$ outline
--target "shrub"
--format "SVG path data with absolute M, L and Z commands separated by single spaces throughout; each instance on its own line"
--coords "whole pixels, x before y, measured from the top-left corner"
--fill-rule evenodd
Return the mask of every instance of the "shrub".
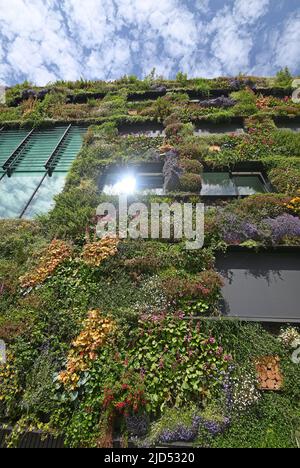
M 195 84 L 196 90 L 203 93 L 208 97 L 209 97 L 211 87 L 209 81 L 205 79 L 201 78 L 194 80 Z
M 67 259 L 71 257 L 72 253 L 72 247 L 64 241 L 55 240 L 51 242 L 51 243 L 44 254 L 40 260 L 40 265 L 37 270 L 24 276 L 20 278 L 21 287 L 25 289 L 34 287 L 41 284 L 46 281 L 46 279 L 50 277 L 58 267 L 60 265 Z
M 7 361 L 4 365 L 0 365 L 0 415 L 4 418 L 8 417 L 14 418 L 19 415 L 20 409 L 19 404 L 22 393 L 22 389 L 20 380 L 17 372 L 14 366 L 14 356 L 9 353 L 7 356 Z
M 203 161 L 206 156 L 208 155 L 209 151 L 209 147 L 207 144 L 203 143 L 196 142 L 192 142 L 190 143 L 183 143 L 185 144 L 179 146 L 179 149 L 180 157 L 184 159 L 191 159 L 201 161 Z
M 164 279 L 162 282 L 162 287 L 169 300 L 179 300 L 184 299 L 188 300 L 195 299 L 204 299 L 213 303 L 218 296 L 223 283 L 219 274 L 213 270 L 206 270 L 196 275 L 188 277 L 182 277 L 176 276 Z
M 57 364 L 49 352 L 44 352 L 39 356 L 34 364 L 32 369 L 26 379 L 26 389 L 23 396 L 21 404 L 27 413 L 39 415 L 49 415 L 54 410 L 56 403 L 54 382 L 53 381 L 53 376 L 57 368 Z
M 90 266 L 95 267 L 99 267 L 103 261 L 112 256 L 117 255 L 117 249 L 119 241 L 118 239 L 106 237 L 96 242 L 92 242 L 85 245 L 83 249 L 82 258 L 85 263 Z
M 256 377 L 254 373 L 247 370 L 242 370 L 239 376 L 234 382 L 232 392 L 232 410 L 239 414 L 257 404 L 260 398 L 260 393 L 257 388 L 257 381 Z
M 253 114 L 255 114 L 257 110 L 256 105 L 256 96 L 254 92 L 250 89 L 245 89 L 247 90 L 244 90 L 232 93 L 231 96 L 233 100 L 237 101 L 237 103 L 234 108 L 235 114 L 238 116 L 247 116 Z
M 174 404 L 179 407 L 192 401 L 199 401 L 210 396 L 212 390 L 221 386 L 223 382 L 223 373 L 228 367 L 228 363 L 231 359 L 218 345 L 214 338 L 201 334 L 199 326 L 182 319 L 182 315 L 159 314 L 154 316 L 145 315 L 140 322 L 137 337 L 129 354 L 129 365 L 144 376 L 144 381 L 148 403 L 148 411 L 155 414 Z
M 95 126 L 90 129 L 94 134 L 95 137 L 100 138 L 109 139 L 114 138 L 118 136 L 118 130 L 115 122 L 107 122 L 99 126 Z
M 160 258 L 153 256 L 147 255 L 149 256 L 138 257 L 131 259 L 125 260 L 124 264 L 129 271 L 139 274 L 142 273 L 154 273 L 162 267 L 162 263 Z
M 287 87 L 291 86 L 293 78 L 287 66 L 286 68 L 283 68 L 276 74 L 275 85 L 281 87 Z
M 180 124 L 180 116 L 175 113 L 172 113 L 172 114 L 165 118 L 163 123 L 165 127 L 169 127 L 171 125 Z
M 300 335 L 299 331 L 295 328 L 291 327 L 289 327 L 285 329 L 282 329 L 280 334 L 278 338 L 279 342 L 284 346 L 289 349 L 292 348 L 297 348 L 300 344 Z
M 288 203 L 291 198 L 275 194 L 257 194 L 238 201 L 233 203 L 232 205 L 228 207 L 228 211 L 231 211 L 238 215 L 239 217 L 244 218 L 248 221 L 260 221 L 266 217 L 274 218 L 283 214 L 286 212 L 286 203 Z
M 158 98 L 155 102 L 152 107 L 155 116 L 158 120 L 162 121 L 168 117 L 170 115 L 172 106 L 170 102 L 165 98 Z
M 178 72 L 176 76 L 176 81 L 180 83 L 181 85 L 185 86 L 187 84 L 188 78 L 187 74 L 182 72 Z
M 276 188 L 279 192 L 288 194 L 288 195 L 292 194 L 296 194 L 300 189 L 300 170 L 296 168 L 282 167 L 278 167 L 280 168 L 275 168 L 270 171 L 269 176 L 272 183 Z
M 199 193 L 200 193 L 202 186 L 202 179 L 200 175 L 191 173 L 186 173 L 180 176 L 180 185 L 182 190 L 186 192 Z
M 171 138 L 175 137 L 179 135 L 184 126 L 184 124 L 177 122 L 170 124 L 166 127 L 165 131 L 166 135 L 167 138 Z
M 191 160 L 185 159 L 180 161 L 180 166 L 184 171 L 188 173 L 199 174 L 203 172 L 203 166 L 200 162 L 196 160 Z
M 88 318 L 83 323 L 83 329 L 79 336 L 73 341 L 71 351 L 69 352 L 66 370 L 60 373 L 57 378 L 58 382 L 62 383 L 64 387 L 72 391 L 74 391 L 84 383 L 80 381 L 81 375 L 90 368 L 92 362 L 96 360 L 99 350 L 106 342 L 110 333 L 114 330 L 114 324 L 112 320 L 108 318 L 104 318 L 98 310 L 93 310 L 88 313 Z
M 198 416 L 199 410 L 196 405 L 191 404 L 181 408 L 174 407 L 172 408 L 166 408 L 160 419 L 152 424 L 149 435 L 143 445 L 154 446 L 160 443 L 187 442 L 191 442 L 194 441 L 198 434 L 200 421 Z

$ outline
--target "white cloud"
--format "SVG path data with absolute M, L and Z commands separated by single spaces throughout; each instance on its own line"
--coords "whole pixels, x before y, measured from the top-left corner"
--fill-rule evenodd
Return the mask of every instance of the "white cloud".
M 288 18 L 288 19 L 284 25 L 283 31 L 275 47 L 275 63 L 279 68 L 283 64 L 287 65 L 294 73 L 299 73 L 300 61 L 300 55 L 299 51 L 300 43 L 300 12 L 297 13 Z
M 155 66 L 158 73 L 169 76 L 180 70 L 187 72 L 190 76 L 215 76 L 223 74 L 233 75 L 241 71 L 245 72 L 253 70 L 258 74 L 288 64 L 294 71 L 300 67 L 297 45 L 300 41 L 300 10 L 291 18 L 286 14 L 277 29 L 282 31 L 274 46 L 274 27 L 268 27 L 264 16 L 270 12 L 272 2 L 268 0 L 224 0 L 224 6 L 216 10 L 214 0 L 192 0 L 185 2 L 176 0 L 0 0 L 0 81 L 9 83 L 26 77 L 39 85 L 58 79 L 72 80 L 82 76 L 86 78 L 113 79 L 125 74 L 145 75 Z M 258 38 L 264 38 L 265 51 Z M 260 52 L 256 51 L 259 44 Z
M 250 54 L 253 44 L 253 40 L 249 32 L 241 29 L 237 23 L 233 15 L 228 11 L 226 14 L 218 16 L 212 23 L 210 27 L 210 31 L 213 37 L 211 47 L 213 54 L 221 63 L 225 72 L 232 75 L 249 68 L 250 58 Z
M 250 24 L 254 22 L 258 19 L 266 14 L 270 5 L 270 0 L 235 0 L 235 4 L 233 14 L 237 19 L 240 24 L 244 22 Z

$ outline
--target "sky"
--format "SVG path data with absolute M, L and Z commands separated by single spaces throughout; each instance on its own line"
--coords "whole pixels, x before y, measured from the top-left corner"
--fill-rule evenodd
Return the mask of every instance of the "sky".
M 0 0 L 0 85 L 13 85 L 26 79 L 38 85 L 42 85 L 59 80 L 94 79 L 113 80 L 125 75 L 134 74 L 143 79 L 155 66 L 157 74 L 173 79 L 180 70 L 190 77 L 200 77 L 232 76 L 242 73 L 268 76 L 273 75 L 282 67 L 288 66 L 295 75 L 300 73 L 300 0 Z

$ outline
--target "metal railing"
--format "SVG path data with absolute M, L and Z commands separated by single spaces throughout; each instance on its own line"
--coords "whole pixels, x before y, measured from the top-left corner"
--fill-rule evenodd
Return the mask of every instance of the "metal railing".
M 49 176 L 51 176 L 53 172 L 58 152 L 59 151 L 62 144 L 65 140 L 71 129 L 72 125 L 69 125 L 51 154 L 44 166 Z
M 34 129 L 32 129 L 17 147 L 5 162 L 2 167 L 6 172 L 9 178 L 12 174 L 12 170 L 13 166 L 18 159 L 19 156 L 21 151 L 24 147 L 32 135 L 34 131 Z

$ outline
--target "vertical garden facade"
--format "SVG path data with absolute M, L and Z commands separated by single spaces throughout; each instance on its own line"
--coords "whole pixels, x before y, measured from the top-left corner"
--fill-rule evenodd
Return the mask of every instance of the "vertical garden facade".
M 0 107 L 0 339 L 6 346 L 6 362 L 0 363 L 0 417 L 2 446 L 42 444 L 35 432 L 39 429 L 48 434 L 49 444 L 70 447 L 111 447 L 119 440 L 123 446 L 163 446 L 183 444 L 198 447 L 296 447 L 299 443 L 300 419 L 299 327 L 300 231 L 300 105 L 293 100 L 292 77 L 267 79 L 250 77 L 169 81 L 126 77 L 112 83 L 98 82 L 57 83 L 44 90 L 22 84 L 6 91 L 6 104 Z M 171 229 L 171 239 L 139 239 L 97 238 L 97 208 L 102 202 L 118 205 L 119 195 L 127 195 L 128 202 L 157 203 L 205 203 L 205 247 L 195 251 L 187 251 L 185 240 L 178 240 Z

